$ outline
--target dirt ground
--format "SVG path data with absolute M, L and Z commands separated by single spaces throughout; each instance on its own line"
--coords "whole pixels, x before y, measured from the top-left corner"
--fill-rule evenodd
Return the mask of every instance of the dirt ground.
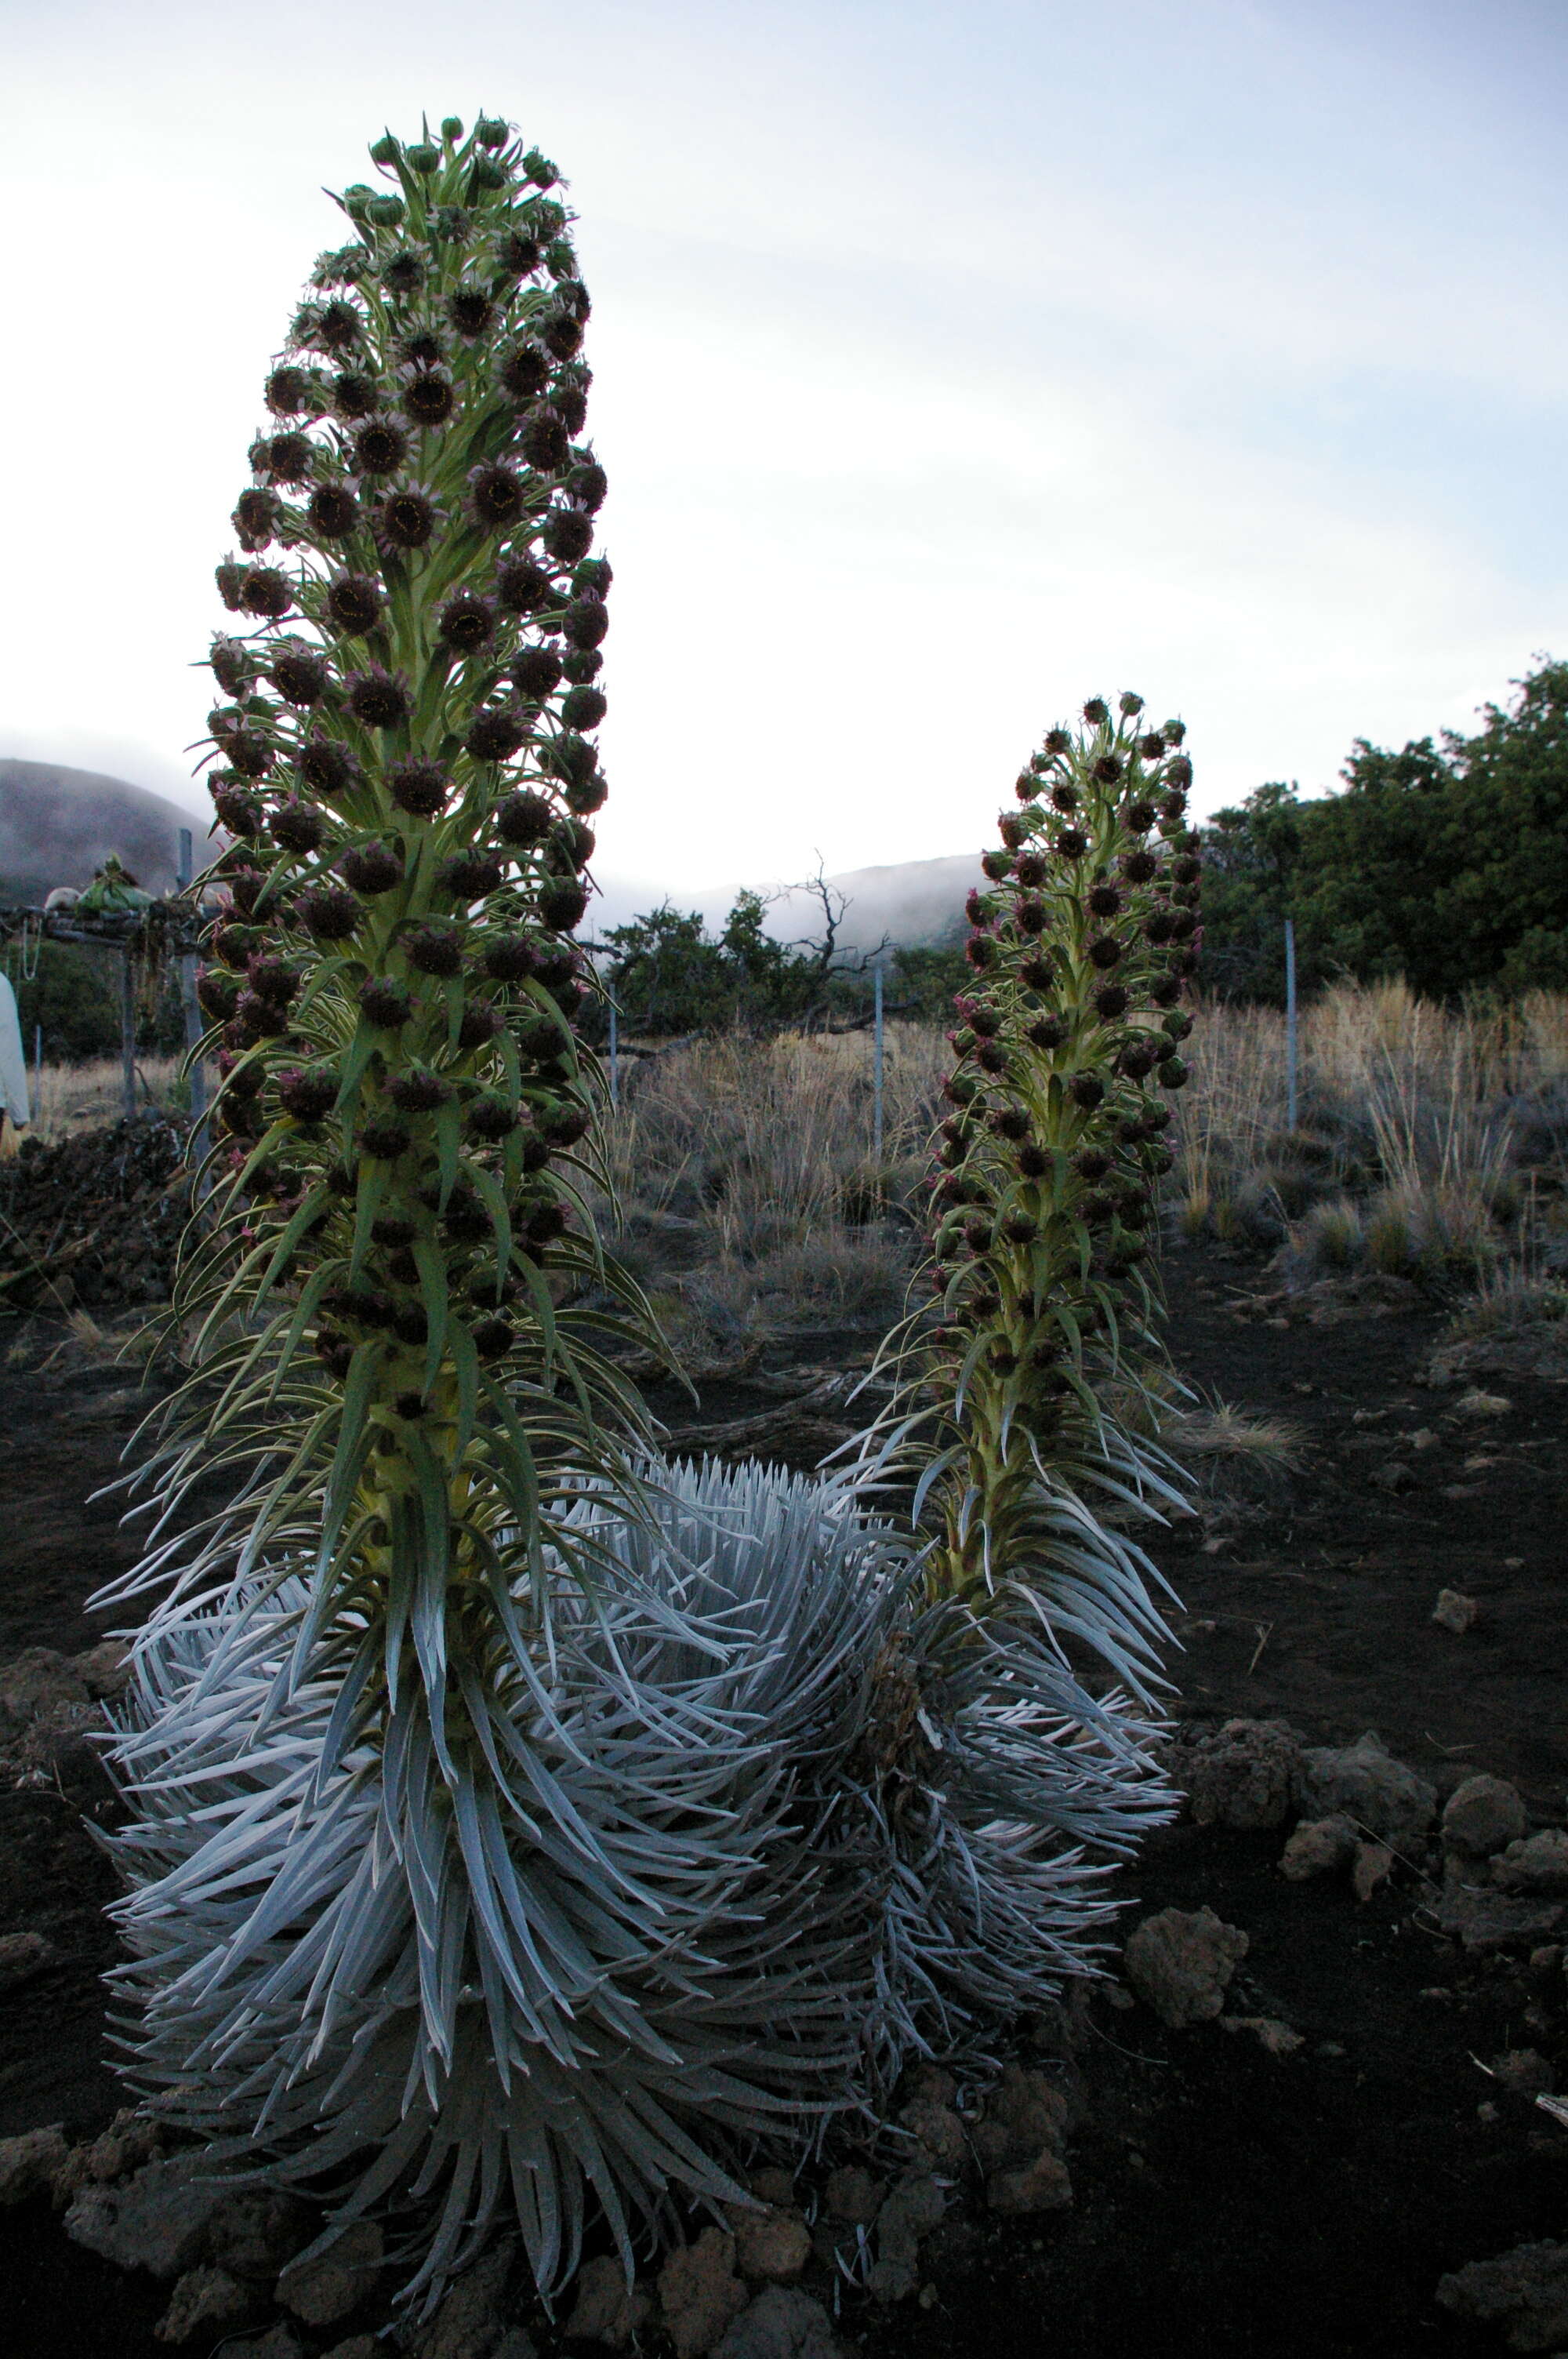
M 1051 2359 L 1255 2359 L 1495 2353 L 1499 2338 L 1436 2307 L 1441 2273 L 1564 2228 L 1568 2135 L 1484 2070 L 1500 2051 L 1530 2044 L 1568 2072 L 1560 1968 L 1551 1995 L 1522 1962 L 1468 1959 L 1433 1925 L 1430 1889 L 1405 1871 L 1363 1905 L 1340 1883 L 1285 1884 L 1275 1869 L 1282 1837 L 1180 1826 L 1154 1838 L 1125 1881 L 1133 1911 L 1210 1906 L 1252 1941 L 1230 2011 L 1280 2018 L 1303 2036 L 1289 2058 L 1214 2025 L 1172 2033 L 1145 2010 L 1094 2002 L 1070 2050 L 1041 2033 L 1033 2054 L 1063 2074 L 1081 2117 L 1068 2151 L 1077 2199 L 1071 2212 L 1016 2222 L 962 2208 L 924 2249 L 930 2279 L 916 2303 L 843 2318 L 872 2359 L 1047 2354 Z M 1491 1387 L 1492 1409 L 1462 1408 L 1469 1386 L 1420 1383 L 1440 1318 L 1419 1301 L 1338 1304 L 1316 1321 L 1262 1299 L 1259 1266 L 1205 1249 L 1169 1256 L 1173 1356 L 1191 1379 L 1238 1408 L 1288 1419 L 1301 1435 L 1300 1471 L 1169 1535 L 1159 1557 L 1181 1600 L 1173 1670 L 1184 1720 L 1280 1716 L 1315 1744 L 1346 1742 L 1370 1727 L 1444 1793 L 1476 1767 L 1516 1780 L 1537 1823 L 1563 1823 L 1568 1794 L 1563 1605 L 1568 1588 L 1568 1385 L 1512 1377 Z M 0 2001 L 0 2136 L 56 2121 L 76 2138 L 105 2124 L 120 2097 L 105 2060 L 100 1976 L 113 1953 L 100 1913 L 111 1879 L 82 1821 L 113 1807 L 85 1744 L 62 1761 L 56 1786 L 0 1792 L 0 1932 L 46 1932 L 59 1962 Z M 135 1554 L 113 1501 L 92 1504 L 137 1413 L 124 1370 L 39 1371 L 36 1355 L 0 1365 L 0 1517 L 9 1576 L 0 1592 L 0 1661 L 32 1644 L 76 1652 L 103 1634 L 81 1611 L 86 1596 Z M 39 2201 L 0 2215 L 7 2346 L 27 2359 L 156 2359 L 151 2330 L 168 2292 L 78 2251 Z M 679 1417 L 713 1425 L 775 1409 L 770 1366 L 843 1366 L 856 1338 L 802 1338 Z M 1444 1587 L 1477 1600 L 1481 1617 L 1458 1636 L 1430 1618 Z M 805 1462 L 831 1439 L 830 1412 L 807 1412 L 794 1439 Z

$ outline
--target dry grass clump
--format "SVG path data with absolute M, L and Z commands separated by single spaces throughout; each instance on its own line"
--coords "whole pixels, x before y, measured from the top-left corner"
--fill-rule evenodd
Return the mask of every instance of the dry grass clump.
M 1299 1027 L 1297 1123 L 1289 1128 L 1284 1016 L 1274 1008 L 1219 1006 L 1207 1011 L 1192 1044 L 1193 1082 L 1177 1104 L 1175 1217 L 1185 1234 L 1281 1247 L 1286 1274 L 1303 1282 L 1359 1267 L 1421 1278 L 1467 1277 L 1518 1262 L 1519 1224 L 1528 1201 L 1536 1226 L 1563 1236 L 1560 1187 L 1568 1152 L 1568 995 L 1535 993 L 1506 1007 L 1449 1009 L 1418 999 L 1400 983 L 1367 986 L 1344 983 L 1302 1010 Z
M 916 1192 L 923 1180 L 943 1068 L 941 1036 L 922 1027 L 890 1025 L 884 1055 L 883 1153 L 873 1161 L 872 1045 L 869 1035 L 723 1036 L 694 1042 L 622 1071 L 622 1102 L 609 1123 L 607 1145 L 623 1215 L 616 1247 L 653 1292 L 679 1353 L 689 1362 L 759 1337 L 816 1326 L 881 1325 L 898 1310 L 913 1259 Z
M 46 1140 L 117 1120 L 124 1109 L 122 1067 L 119 1060 L 105 1058 L 76 1063 L 45 1063 L 39 1071 L 35 1093 L 33 1071 L 29 1068 L 29 1093 L 35 1096 L 30 1135 Z M 189 1085 L 181 1081 L 178 1056 L 139 1056 L 136 1062 L 138 1109 L 150 1106 L 168 1111 L 181 1110 L 189 1102 Z

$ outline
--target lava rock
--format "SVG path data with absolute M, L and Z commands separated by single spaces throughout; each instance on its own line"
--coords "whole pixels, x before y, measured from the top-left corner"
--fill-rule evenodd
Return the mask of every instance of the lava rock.
M 493 2359 L 504 2332 L 507 2290 L 518 2247 L 515 2236 L 501 2239 L 451 2284 L 433 2319 L 411 2340 L 412 2359 Z
M 847 2223 L 870 2225 L 876 2220 L 886 2192 L 882 2182 L 860 2166 L 845 2166 L 835 2169 L 827 2180 L 824 2197 L 831 2218 Z
M 0 2139 L 0 2210 L 49 2190 L 69 2150 L 61 2125 L 56 2125 Z
M 991 2211 L 1006 2215 L 1029 2215 L 1072 2206 L 1075 2195 L 1067 2168 L 1053 2147 L 1043 2147 L 1031 2162 L 995 2172 L 987 2182 L 987 2204 Z
M 1368 1731 L 1348 1747 L 1310 1749 L 1303 1755 L 1303 1768 L 1297 1797 L 1301 1808 L 1315 1816 L 1344 1815 L 1356 1822 L 1358 1831 L 1407 1852 L 1422 1841 L 1435 1813 L 1437 1797 L 1430 1783 L 1390 1756 L 1375 1731 Z
M 1544 2241 L 1519 2245 L 1490 2260 L 1475 2262 L 1439 2279 L 1437 2299 L 1445 2309 L 1485 2323 L 1506 2323 L 1509 2346 L 1518 2352 L 1535 2353 L 1558 2351 L 1568 2338 L 1568 2245 Z
M 1448 1848 L 1476 1858 L 1489 1856 L 1524 1836 L 1528 1821 L 1525 1807 L 1517 1788 L 1510 1782 L 1482 1773 L 1466 1778 L 1454 1789 L 1444 1810 L 1441 1822 L 1444 1843 Z
M 1301 1773 L 1303 1749 L 1298 1734 L 1282 1722 L 1231 1719 L 1215 1732 L 1180 1738 L 1166 1750 L 1165 1762 L 1170 1777 L 1187 1797 L 1190 1816 L 1195 1823 L 1249 1831 L 1280 1825 L 1287 1815 L 1294 1785 Z
M 1445 1586 L 1441 1590 L 1430 1618 L 1433 1623 L 1455 1635 L 1462 1635 L 1473 1628 L 1480 1617 L 1481 1608 L 1476 1599 Z
M 577 2299 L 566 2329 L 568 2337 L 593 2341 L 618 2351 L 625 2348 L 651 2318 L 653 2303 L 644 2288 L 628 2285 L 622 2267 L 613 2256 L 597 2256 L 581 2267 L 575 2281 Z
M 981 2118 L 973 2130 L 971 2143 L 981 2168 L 990 2171 L 1033 2162 L 1044 2147 L 1058 2148 L 1066 2132 L 1067 2101 L 1044 2072 L 1009 2062 L 997 2085 L 987 2093 Z
M 359 2307 L 373 2290 L 384 2259 L 383 2233 L 377 2223 L 361 2220 L 351 2223 L 320 2253 L 308 2252 L 283 2270 L 277 2281 L 277 2297 L 282 2305 L 308 2325 L 319 2327 L 336 2323 Z
M 258 2185 L 235 2188 L 224 2198 L 210 2222 L 206 2245 L 207 2259 L 237 2277 L 272 2282 L 311 2239 L 314 2221 L 305 2204 L 276 2189 Z
M 918 2282 L 918 2250 L 920 2237 L 941 2223 L 946 2202 L 935 2177 L 928 2173 L 917 2173 L 901 2181 L 885 2199 L 876 2223 L 877 2258 L 867 2278 L 868 2289 L 877 2300 L 903 2300 L 916 2292 Z
M 131 1676 L 131 1653 L 124 1641 L 112 1638 L 101 1641 L 92 1647 L 69 1658 L 68 1668 L 84 1685 L 90 1697 L 96 1700 L 118 1696 L 128 1686 Z
M 1288 1880 L 1303 1881 L 1318 1874 L 1336 1872 L 1354 1857 L 1358 1840 L 1355 1825 L 1341 1814 L 1299 1823 L 1287 1843 L 1279 1863 L 1281 1874 Z
M 199 2175 L 199 2167 L 183 2157 L 147 2163 L 123 2185 L 89 2184 L 80 2190 L 64 2216 L 65 2233 L 75 2242 L 125 2269 L 144 2268 L 158 2278 L 173 2278 L 196 2265 L 202 2256 L 211 2221 L 228 2190 L 221 2182 Z
M 222 2359 L 305 2359 L 304 2349 L 296 2332 L 287 2321 L 279 2321 L 265 2333 L 238 2342 L 225 2341 L 222 2346 Z
M 0 1665 L 0 1742 L 16 1736 L 39 1714 L 67 1705 L 85 1706 L 90 1700 L 87 1686 L 65 1657 L 54 1648 L 35 1646 Z
M 735 2242 L 735 2267 L 741 2277 L 757 2283 L 793 2284 L 802 2276 L 811 2252 L 811 2234 L 798 2210 L 769 2206 L 759 2212 L 734 2205 L 728 2208 Z
M 260 2305 L 257 2289 L 222 2268 L 202 2264 L 182 2275 L 176 2283 L 169 2306 L 154 2329 L 155 2338 L 169 2343 L 185 2343 L 199 2333 L 253 2323 Z
M 25 1931 L 0 1937 L 0 1995 L 20 1987 L 51 1964 L 57 1954 L 51 1942 L 43 1935 L 35 1931 Z
M 1357 1844 L 1351 1863 L 1351 1883 L 1357 1900 L 1365 1904 L 1390 1875 L 1395 1863 L 1394 1853 L 1385 1844 L 1362 1843 Z
M 1219 2027 L 1228 2034 L 1249 2034 L 1254 2037 L 1267 2054 L 1276 2058 L 1283 2058 L 1298 2052 L 1304 2045 L 1304 2036 L 1277 2018 L 1263 2017 L 1222 2017 Z
M 1518 1949 L 1530 1949 L 1548 1940 L 1563 1923 L 1563 1905 L 1531 1897 L 1516 1897 L 1456 1882 L 1445 1888 L 1433 1911 L 1440 1930 L 1461 1942 L 1467 1954 L 1485 1955 Z
M 1551 1827 L 1521 1840 L 1511 1841 L 1491 1862 L 1491 1874 L 1495 1883 L 1507 1892 L 1519 1894 L 1568 1895 L 1568 1831 Z
M 715 2348 L 714 2359 L 839 2359 L 839 2349 L 826 2309 L 818 2300 L 798 2289 L 774 2285 L 759 2294 L 732 2321 Z
M 713 2225 L 703 2230 L 693 2243 L 673 2253 L 659 2275 L 658 2286 L 664 2318 L 678 2359 L 692 2359 L 711 2350 L 749 2300 L 748 2290 L 735 2271 L 735 2242 L 733 2236 Z
M 1551 2064 L 1536 2049 L 1508 2049 L 1494 2058 L 1491 2070 L 1499 2085 L 1511 2093 L 1530 2096 L 1552 2093 L 1556 2076 Z
M 1194 1913 L 1169 1908 L 1144 1920 L 1134 1930 L 1126 1943 L 1125 1962 L 1128 1979 L 1135 1992 L 1170 2028 L 1180 2028 L 1218 2017 L 1231 1976 L 1250 1946 L 1247 1933 L 1224 1922 L 1206 1906 Z

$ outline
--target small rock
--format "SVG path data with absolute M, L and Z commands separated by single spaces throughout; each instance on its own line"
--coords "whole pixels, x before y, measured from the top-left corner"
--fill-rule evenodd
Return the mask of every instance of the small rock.
M 747 2289 L 734 2270 L 735 2246 L 733 2236 L 715 2226 L 708 2226 L 690 2245 L 674 2252 L 659 2274 L 658 2286 L 665 2321 L 678 2359 L 689 2359 L 710 2351 L 749 2300 Z
M 257 2291 L 222 2268 L 202 2265 L 183 2274 L 176 2283 L 169 2306 L 154 2329 L 155 2338 L 169 2343 L 183 2343 L 205 2330 L 234 2327 L 247 2323 L 254 2317 L 258 2305 Z
M 1444 1842 L 1448 1848 L 1476 1857 L 1487 1857 L 1525 1834 L 1527 1818 L 1524 1804 L 1516 1788 L 1510 1782 L 1482 1773 L 1466 1777 L 1454 1791 L 1444 1810 L 1441 1823 Z
M 994 2172 L 986 2184 L 988 2208 L 1004 2215 L 1027 2215 L 1072 2206 L 1074 2195 L 1069 2171 L 1054 2147 L 1047 2145 L 1030 2163 Z
M 867 2278 L 868 2289 L 875 2299 L 885 2301 L 904 2300 L 916 2291 L 918 2283 L 918 2248 L 920 2236 L 939 2224 L 946 2210 L 942 2191 L 932 2174 L 916 2174 L 900 2182 L 886 2198 L 876 2224 L 877 2258 Z
M 1498 2083 L 1511 2093 L 1533 2096 L 1541 2093 L 1551 2093 L 1554 2086 L 1554 2071 L 1548 2060 L 1533 2049 L 1509 2049 L 1493 2059 L 1492 2071 Z
M 1351 1881 L 1356 1898 L 1363 1904 L 1389 1879 L 1394 1864 L 1394 1854 L 1385 1844 L 1362 1843 L 1357 1844 L 1351 1865 Z
M 1225 1923 L 1206 1906 L 1193 1913 L 1169 1908 L 1142 1921 L 1126 1943 L 1125 1962 L 1129 1980 L 1136 1993 L 1170 2027 L 1178 2028 L 1218 2017 L 1232 1973 L 1250 1946 L 1247 1933 Z
M 870 2225 L 876 2218 L 883 2199 L 883 2184 L 868 2171 L 855 2165 L 838 2168 L 827 2178 L 825 2192 L 827 2210 L 834 2219 L 849 2223 Z
M 1492 1859 L 1491 1873 L 1496 1884 L 1512 1893 L 1568 1895 L 1568 1831 L 1552 1827 L 1522 1840 L 1511 1841 L 1501 1854 Z
M 92 1699 L 110 1698 L 121 1694 L 129 1684 L 131 1673 L 131 1655 L 127 1643 L 111 1637 L 68 1659 L 68 1669 L 81 1680 Z
M 957 2085 L 953 2074 L 942 2067 L 928 2062 L 918 2065 L 909 2076 L 909 2093 L 913 2099 L 945 2105 L 953 2105 L 957 2094 Z
M 1336 1871 L 1354 1856 L 1358 1840 L 1354 1824 L 1341 1814 L 1300 1823 L 1287 1842 L 1279 1864 L 1281 1874 L 1289 1880 L 1301 1881 L 1321 1873 Z
M 81 2189 L 67 2211 L 63 2224 L 68 2237 L 124 2268 L 145 2268 L 157 2277 L 174 2278 L 200 2260 L 210 2221 L 228 2190 L 183 2157 L 145 2164 L 124 2185 L 89 2184 Z
M 1423 1427 L 1413 1431 L 1405 1438 L 1410 1448 L 1418 1452 L 1423 1452 L 1437 1445 L 1438 1437 L 1434 1430 Z
M 736 2205 L 728 2208 L 735 2242 L 735 2266 L 740 2275 L 751 2281 L 767 2284 L 793 2284 L 802 2276 L 811 2252 L 811 2234 L 799 2211 L 769 2206 L 762 2212 L 748 2212 Z
M 0 2139 L 0 2210 L 50 2190 L 56 2175 L 70 2152 L 59 2124 Z
M 951 2106 L 923 2096 L 901 2107 L 898 2119 L 912 2131 L 931 2164 L 952 2169 L 962 2166 L 968 2151 L 964 2125 Z
M 796 2208 L 795 2178 L 789 2170 L 776 2166 L 766 2166 L 753 2172 L 749 2181 L 750 2191 L 762 2203 L 784 2208 Z
M 1368 1731 L 1352 1745 L 1342 1748 L 1311 1748 L 1305 1753 L 1299 1799 L 1303 1808 L 1316 1816 L 1341 1814 L 1356 1821 L 1358 1830 L 1405 1852 L 1421 1843 L 1436 1811 L 1436 1793 L 1426 1780 L 1390 1756 L 1375 1732 Z
M 503 2331 L 506 2292 L 517 2249 L 517 2239 L 511 2235 L 492 2245 L 450 2285 L 435 2315 L 411 2341 L 412 2359 L 492 2359 Z
M 600 2256 L 583 2265 L 575 2280 L 577 2301 L 566 2328 L 568 2337 L 600 2342 L 615 2350 L 624 2349 L 651 2316 L 653 2305 L 650 2295 L 641 2287 L 628 2286 L 622 2264 L 612 2256 Z
M 1488 1393 L 1479 1388 L 1472 1388 L 1465 1393 L 1453 1406 L 1453 1414 L 1478 1419 L 1497 1418 L 1509 1414 L 1513 1405 L 1507 1397 Z
M 839 2349 L 827 2310 L 817 2299 L 797 2289 L 771 2285 L 736 2316 L 715 2348 L 715 2359 L 838 2359 Z
M 88 1688 L 62 1654 L 52 1648 L 36 1646 L 0 1664 L 0 1740 L 18 1734 L 38 1714 L 62 1705 L 84 1705 L 89 1701 Z
M 291 2261 L 277 2278 L 277 2300 L 309 2326 L 332 2325 L 357 2309 L 372 2291 L 384 2257 L 383 2233 L 378 2223 L 362 2220 L 352 2222 L 323 2251 Z
M 987 2095 L 982 2114 L 972 2134 L 973 2148 L 982 2168 L 988 2171 L 1031 2163 L 1044 2146 L 1059 2147 L 1066 2132 L 1067 2101 L 1045 2073 L 1012 2063 L 1005 2067 L 1000 2082 Z
M 1296 1733 L 1282 1722 L 1233 1719 L 1209 1734 L 1180 1738 L 1166 1750 L 1166 1766 L 1173 1783 L 1187 1795 L 1190 1816 L 1198 1825 L 1216 1824 L 1238 1830 L 1253 1830 L 1281 1824 L 1287 1812 L 1293 1784 L 1301 1769 L 1302 1746 Z
M 1487 1955 L 1519 1948 L 1532 1948 L 1558 1930 L 1564 1915 L 1563 1904 L 1529 1897 L 1515 1897 L 1459 1883 L 1446 1887 L 1433 1910 L 1439 1929 L 1449 1937 L 1459 1940 L 1467 1954 Z
M 1481 1608 L 1476 1599 L 1450 1588 L 1444 1588 L 1440 1593 L 1430 1618 L 1433 1623 L 1455 1635 L 1463 1635 L 1474 1627 L 1480 1616 Z
M 1245 2032 L 1255 2037 L 1267 2054 L 1279 2059 L 1296 2053 L 1304 2044 L 1304 2037 L 1278 2019 L 1261 2017 L 1221 2017 L 1220 2027 L 1228 2033 Z
M 1510 2348 L 1523 2352 L 1553 2352 L 1568 2340 L 1568 2245 L 1544 2242 L 1521 2245 L 1490 2260 L 1475 2262 L 1439 2279 L 1436 2299 L 1448 2310 L 1487 2323 L 1507 2323 Z
M 311 2240 L 315 2222 L 305 2204 L 275 2188 L 257 2185 L 236 2188 L 224 2196 L 209 2225 L 205 2249 L 209 2261 L 240 2277 L 272 2281 Z
M 279 2321 L 267 2332 L 238 2342 L 225 2341 L 222 2346 L 222 2359 L 304 2359 L 303 2347 L 297 2333 L 287 2321 Z
M 1369 1479 L 1374 1485 L 1390 1493 L 1398 1494 L 1409 1491 L 1414 1487 L 1415 1476 L 1412 1469 L 1404 1462 L 1390 1458 L 1371 1470 Z
M 53 1944 L 40 1933 L 29 1930 L 0 1937 L 0 1994 L 20 1987 L 49 1966 L 56 1956 Z
M 83 2151 L 84 2177 L 97 2183 L 105 2184 L 124 2178 L 157 2157 L 160 2141 L 158 2125 L 134 2107 L 118 2111 L 110 2124 Z M 222 2190 L 217 2190 L 214 2211 L 222 2201 Z

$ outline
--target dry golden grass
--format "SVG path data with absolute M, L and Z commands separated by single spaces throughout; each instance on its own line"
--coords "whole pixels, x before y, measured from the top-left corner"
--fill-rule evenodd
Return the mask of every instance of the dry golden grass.
M 118 1058 L 97 1060 L 77 1064 L 44 1064 L 39 1076 L 33 1110 L 32 1135 L 45 1140 L 115 1121 L 124 1110 L 122 1068 Z M 174 1057 L 144 1056 L 137 1059 L 137 1109 L 174 1107 L 184 1093 L 178 1091 L 179 1060 Z M 33 1073 L 29 1070 L 29 1093 L 34 1093 Z

